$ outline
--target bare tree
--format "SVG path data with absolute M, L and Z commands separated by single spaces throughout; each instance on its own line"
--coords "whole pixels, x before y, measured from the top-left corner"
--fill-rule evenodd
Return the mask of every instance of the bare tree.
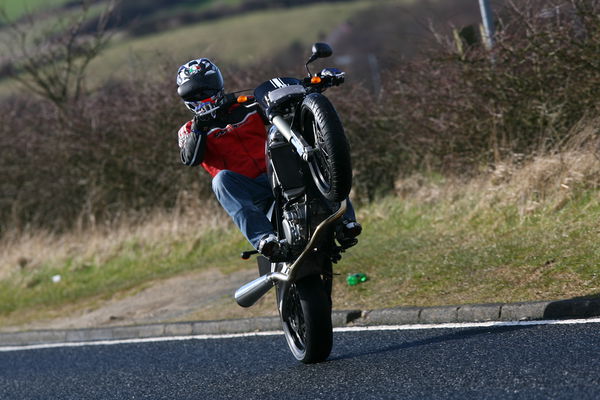
M 110 0 L 99 16 L 94 19 L 90 15 L 90 0 L 81 1 L 80 9 L 73 14 L 62 16 L 51 22 L 43 19 L 36 19 L 32 12 L 16 21 L 11 21 L 4 9 L 0 9 L 0 19 L 5 25 L 4 34 L 0 40 L 10 60 L 9 74 L 29 91 L 49 100 L 62 111 L 71 100 L 77 100 L 84 93 L 86 70 L 90 63 L 106 46 L 110 38 L 108 23 L 114 14 L 116 0 Z M 90 22 L 95 22 L 95 26 L 90 27 Z

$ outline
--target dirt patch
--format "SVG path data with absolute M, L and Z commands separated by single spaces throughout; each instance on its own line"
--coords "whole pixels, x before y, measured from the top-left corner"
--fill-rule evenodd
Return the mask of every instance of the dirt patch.
M 120 294 L 106 301 L 96 302 L 92 305 L 81 305 L 73 311 L 64 311 L 57 317 L 45 320 L 26 323 L 18 326 L 5 326 L 0 330 L 7 331 L 42 329 L 64 329 L 102 327 L 180 321 L 212 320 L 228 318 L 239 318 L 263 315 L 276 315 L 275 303 L 270 295 L 251 308 L 245 309 L 236 304 L 232 296 L 237 288 L 257 277 L 256 268 L 225 274 L 216 269 L 188 273 L 167 279 L 152 282 L 142 289 Z

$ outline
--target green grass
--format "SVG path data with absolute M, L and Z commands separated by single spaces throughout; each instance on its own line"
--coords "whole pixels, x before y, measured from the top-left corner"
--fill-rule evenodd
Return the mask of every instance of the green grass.
M 0 315 L 6 315 L 25 310 L 52 310 L 66 304 L 95 297 L 107 298 L 121 291 L 132 289 L 149 281 L 175 275 L 182 272 L 218 266 L 224 272 L 231 271 L 231 265 L 239 264 L 239 253 L 243 250 L 247 250 L 248 246 L 237 233 L 231 230 L 214 229 L 204 232 L 198 236 L 190 235 L 190 241 L 172 240 L 166 236 L 160 245 L 151 244 L 134 237 L 116 247 L 110 257 L 103 256 L 104 262 L 98 262 L 96 256 L 85 259 L 65 259 L 58 263 L 44 264 L 32 270 L 26 268 L 14 273 L 7 279 L 0 281 Z M 61 275 L 61 280 L 57 283 L 51 282 L 54 275 Z
M 12 20 L 16 19 L 28 13 L 34 13 L 40 11 L 53 10 L 57 10 L 71 1 L 69 0 L 2 0 L 0 6 L 5 8 L 8 18 Z M 183 4 L 157 9 L 157 14 L 160 13 L 160 16 L 163 17 L 174 14 L 181 11 L 202 11 L 225 5 L 230 6 L 234 6 L 244 1 L 242 0 L 206 0 L 196 2 L 192 4 Z
M 257 62 L 284 49 L 292 43 L 300 43 L 308 54 L 312 43 L 328 33 L 351 16 L 369 6 L 369 2 L 360 1 L 348 3 L 319 4 L 288 9 L 266 10 L 234 17 L 187 26 L 138 38 L 117 40 L 99 57 L 90 64 L 90 77 L 102 81 L 108 78 L 117 78 L 143 64 L 145 70 L 157 68 L 163 59 L 169 59 L 174 68 L 187 61 L 201 56 L 210 58 L 221 65 L 233 64 L 242 65 Z M 131 59 L 136 59 L 138 63 L 132 64 Z
M 477 209 L 477 201 L 462 198 L 458 201 L 438 201 L 430 205 L 408 200 L 387 199 L 362 211 L 365 230 L 360 246 L 341 266 L 338 281 L 341 304 L 350 307 L 385 307 L 401 305 L 433 305 L 522 301 L 567 298 L 590 295 L 600 295 L 600 245 L 596 239 L 600 230 L 597 222 L 600 217 L 600 197 L 597 191 L 582 193 L 558 209 L 552 204 L 524 217 L 514 205 L 494 206 Z M 358 289 L 345 287 L 343 281 L 346 273 L 365 272 L 372 278 Z
M 12 20 L 16 19 L 29 12 L 35 12 L 43 10 L 49 10 L 63 5 L 69 2 L 69 0 L 2 0 L 0 3 L 0 7 L 4 8 L 9 19 Z
M 191 3 L 179 4 L 171 4 L 167 7 L 160 8 L 153 14 L 151 14 L 149 18 L 164 18 L 172 15 L 176 15 L 183 11 L 201 12 L 213 9 L 218 9 L 222 7 L 230 7 L 239 5 L 246 0 L 202 0 Z

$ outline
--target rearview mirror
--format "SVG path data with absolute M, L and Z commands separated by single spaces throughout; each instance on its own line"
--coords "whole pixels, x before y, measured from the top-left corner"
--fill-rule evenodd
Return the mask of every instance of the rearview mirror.
M 306 68 L 310 77 L 312 75 L 307 65 L 319 58 L 325 58 L 331 56 L 333 51 L 331 47 L 326 43 L 318 42 L 313 45 L 312 50 L 312 55 L 306 63 Z
M 324 58 L 328 57 L 332 55 L 332 48 L 326 43 L 318 42 L 313 45 L 312 49 L 313 55 L 313 57 L 318 58 Z
M 322 43 L 318 42 L 313 45 L 312 50 L 313 53 L 309 60 L 307 61 L 306 65 L 310 64 L 310 63 L 319 58 L 324 58 L 328 57 L 332 55 L 332 48 L 326 43 Z

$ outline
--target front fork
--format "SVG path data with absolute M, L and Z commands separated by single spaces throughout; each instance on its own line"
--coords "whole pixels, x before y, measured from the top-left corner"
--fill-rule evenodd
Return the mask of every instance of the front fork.
M 293 131 L 289 123 L 288 124 L 282 116 L 276 115 L 271 118 L 271 122 L 276 126 L 278 130 L 295 149 L 298 155 L 306 162 L 310 161 L 311 157 L 315 150 L 314 148 L 310 146 L 302 136 Z

